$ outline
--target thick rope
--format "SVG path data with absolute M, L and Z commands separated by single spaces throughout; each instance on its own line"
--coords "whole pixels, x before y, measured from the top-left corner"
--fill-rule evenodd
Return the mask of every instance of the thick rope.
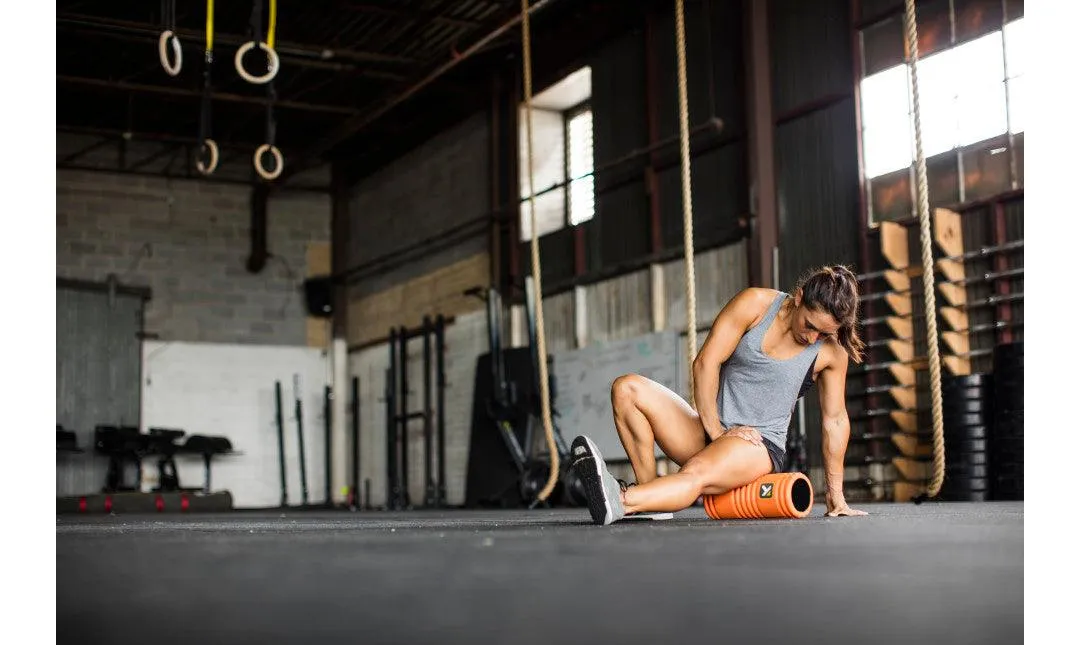
M 920 106 L 917 66 L 918 58 L 918 46 L 915 5 L 914 0 L 906 0 L 905 14 L 907 42 L 911 60 L 910 71 L 912 89 L 915 135 L 917 184 L 925 319 L 927 327 L 927 340 L 933 427 L 933 475 L 927 491 L 929 498 L 937 495 L 943 483 L 945 463 L 941 382 L 941 366 L 938 350 L 938 336 L 936 320 L 936 302 L 934 286 L 934 273 L 931 240 L 931 230 L 926 163 L 922 144 Z
M 529 22 L 529 0 L 521 0 L 522 14 L 522 33 L 524 96 L 526 120 L 526 143 L 528 163 L 528 187 L 531 230 L 531 253 L 532 275 L 536 293 L 535 314 L 535 324 L 537 333 L 538 357 L 542 420 L 550 456 L 550 467 L 548 480 L 543 489 L 538 493 L 537 501 L 545 501 L 551 493 L 558 479 L 559 465 L 559 455 L 555 442 L 551 416 L 545 330 L 544 325 L 542 287 L 540 271 L 540 259 L 534 195 L 534 161 L 532 143 L 532 81 L 530 27 Z
M 693 231 L 693 215 L 691 197 L 691 177 L 689 139 L 689 118 L 688 111 L 684 4 L 683 0 L 676 0 L 676 24 L 680 135 L 684 232 L 684 252 L 687 319 L 687 356 L 689 375 L 689 403 L 695 406 L 693 364 L 697 352 L 696 329 L 696 300 Z

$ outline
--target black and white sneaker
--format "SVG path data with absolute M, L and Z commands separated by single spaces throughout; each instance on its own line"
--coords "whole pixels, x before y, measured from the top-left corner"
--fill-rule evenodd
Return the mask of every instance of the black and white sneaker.
M 575 438 L 571 446 L 571 464 L 582 483 L 586 494 L 589 511 L 596 524 L 608 525 L 625 517 L 625 511 L 621 498 L 621 487 L 617 479 L 611 475 L 597 446 L 591 439 L 583 435 Z

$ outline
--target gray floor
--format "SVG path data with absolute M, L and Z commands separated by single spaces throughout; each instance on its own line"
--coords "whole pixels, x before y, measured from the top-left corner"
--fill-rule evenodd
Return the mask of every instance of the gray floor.
M 873 515 L 859 518 L 823 518 L 820 505 L 806 520 L 714 521 L 694 507 L 665 522 L 626 522 L 605 528 L 587 524 L 584 510 L 375 513 L 320 512 L 242 513 L 219 516 L 57 516 L 57 631 L 59 643 L 269 643 L 340 642 L 360 645 L 422 643 L 606 644 L 679 642 L 881 644 L 885 643 L 1014 644 L 1023 641 L 1023 503 L 952 504 L 936 502 L 927 504 L 863 505 Z

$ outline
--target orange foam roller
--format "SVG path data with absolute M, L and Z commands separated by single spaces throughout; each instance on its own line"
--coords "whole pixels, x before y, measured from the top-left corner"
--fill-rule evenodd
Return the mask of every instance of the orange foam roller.
M 703 496 L 704 505 L 707 515 L 713 519 L 801 518 L 809 515 L 813 502 L 813 488 L 808 478 L 801 473 L 772 473 L 761 477 L 749 484 L 722 494 Z

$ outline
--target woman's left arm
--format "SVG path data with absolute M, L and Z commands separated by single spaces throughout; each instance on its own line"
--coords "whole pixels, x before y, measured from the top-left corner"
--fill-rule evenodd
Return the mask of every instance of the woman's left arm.
M 867 515 L 864 511 L 852 510 L 845 501 L 843 489 L 845 455 L 850 433 L 850 424 L 846 407 L 846 379 L 848 364 L 848 356 L 842 348 L 833 345 L 829 362 L 818 378 L 819 397 L 822 416 L 822 440 L 825 472 L 827 516 L 854 515 Z

